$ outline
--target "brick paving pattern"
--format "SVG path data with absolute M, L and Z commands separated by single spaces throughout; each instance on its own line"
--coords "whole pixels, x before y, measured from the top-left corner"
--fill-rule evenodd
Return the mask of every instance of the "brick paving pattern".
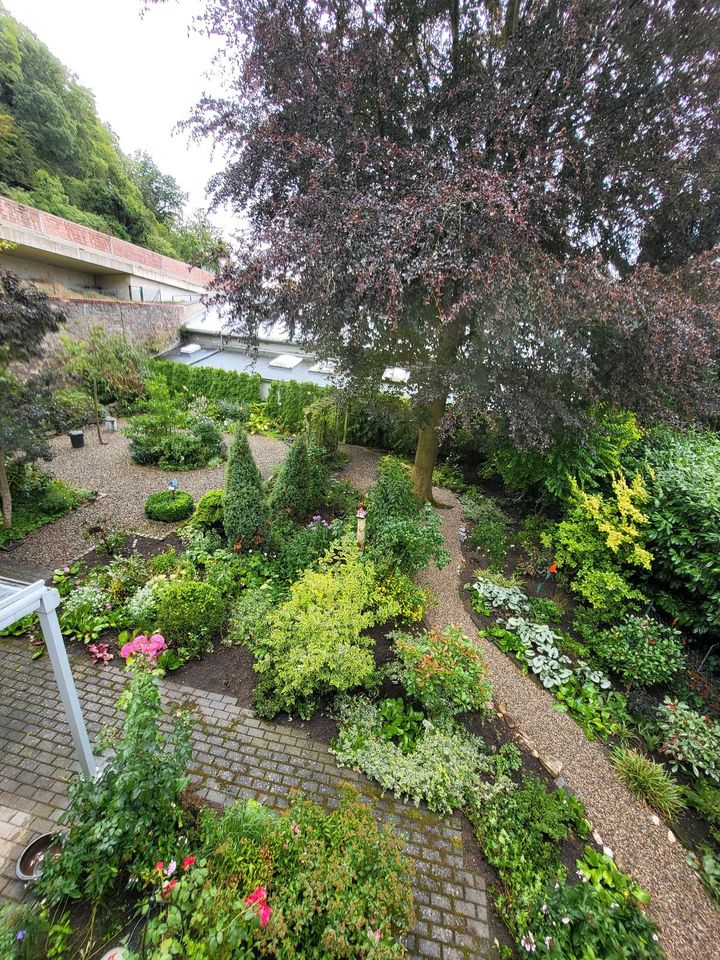
M 374 806 L 377 818 L 399 831 L 415 870 L 413 885 L 417 917 L 407 942 L 410 957 L 467 960 L 489 955 L 487 900 L 483 879 L 465 869 L 460 819 L 456 816 L 442 821 L 430 813 L 380 795 L 361 774 L 338 768 L 326 747 L 287 727 L 259 720 L 232 697 L 203 691 L 167 680 L 162 685 L 164 704 L 192 708 L 195 713 L 193 774 L 196 792 L 209 800 L 224 803 L 249 796 L 278 808 L 287 806 L 287 793 L 295 787 L 326 807 L 336 804 L 345 785 L 351 785 Z M 37 834 L 51 830 L 64 806 L 68 778 L 77 768 L 48 657 L 32 662 L 26 644 L 20 640 L 3 640 L 0 674 L 4 694 L 0 710 L 0 898 L 20 899 L 24 888 L 14 877 L 14 864 L 24 845 Z M 102 727 L 118 719 L 114 704 L 125 681 L 118 668 L 103 669 L 83 660 L 73 660 L 73 670 L 91 736 L 95 737 Z

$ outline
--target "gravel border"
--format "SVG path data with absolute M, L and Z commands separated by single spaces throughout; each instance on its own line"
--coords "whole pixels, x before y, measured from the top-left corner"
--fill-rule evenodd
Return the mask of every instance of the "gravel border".
M 546 757 L 557 758 L 566 784 L 585 805 L 595 831 L 612 850 L 619 868 L 630 874 L 651 893 L 650 913 L 661 928 L 660 940 L 669 960 L 707 960 L 718 955 L 720 940 L 720 915 L 685 858 L 685 850 L 662 821 L 658 824 L 652 820 L 652 811 L 619 783 L 605 748 L 597 741 L 589 742 L 573 719 L 554 710 L 554 698 L 525 675 L 491 642 L 479 636 L 477 641 L 487 659 L 496 703 L 502 703 L 522 734 L 534 743 Z M 438 510 L 447 548 L 452 556 L 449 564 L 440 571 L 433 565 L 420 579 L 440 600 L 429 611 L 430 620 L 441 625 L 458 624 L 470 637 L 477 637 L 477 627 L 464 608 L 460 593 L 459 576 L 465 564 L 459 544 L 459 531 L 462 521 L 458 498 L 445 489 L 436 491 L 451 509 Z

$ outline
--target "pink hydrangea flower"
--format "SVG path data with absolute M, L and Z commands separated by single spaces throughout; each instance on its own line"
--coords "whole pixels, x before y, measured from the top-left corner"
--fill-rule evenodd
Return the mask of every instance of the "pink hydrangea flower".
M 164 638 L 159 634 L 154 634 L 149 638 L 144 635 L 139 635 L 133 640 L 123 645 L 120 651 L 120 655 L 123 659 L 128 660 L 136 656 L 141 656 L 146 660 L 152 662 L 167 648 L 167 644 Z

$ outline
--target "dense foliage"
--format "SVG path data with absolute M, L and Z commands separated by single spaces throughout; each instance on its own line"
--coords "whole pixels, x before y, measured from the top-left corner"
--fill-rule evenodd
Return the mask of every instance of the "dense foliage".
M 248 550 L 262 542 L 265 536 L 268 513 L 267 501 L 260 473 L 252 455 L 245 432 L 239 426 L 235 432 L 229 452 L 226 474 L 226 485 L 223 506 L 223 517 L 224 531 L 230 545 L 238 549 Z
M 648 686 L 666 681 L 673 677 L 684 665 L 681 634 L 677 630 L 648 617 L 631 617 L 625 621 L 598 635 L 593 645 L 594 652 L 603 662 L 626 681 L 628 685 L 637 684 Z
M 184 824 L 180 795 L 187 782 L 186 769 L 190 756 L 189 721 L 187 715 L 176 715 L 172 733 L 166 738 L 160 731 L 161 706 L 157 678 L 151 664 L 140 657 L 132 668 L 132 680 L 119 701 L 125 713 L 122 734 L 112 741 L 113 753 L 99 778 L 80 777 L 71 784 L 69 807 L 62 820 L 66 828 L 60 855 L 45 862 L 39 885 L 43 895 L 55 904 L 66 897 L 96 901 L 126 882 L 129 877 L 142 875 L 158 856 L 169 857 L 174 850 L 176 833 Z
M 183 208 L 187 199 L 173 178 L 161 172 L 147 154 L 139 153 L 131 158 L 123 154 L 113 131 L 97 117 L 94 97 L 35 36 L 0 7 L 0 191 L 14 199 L 100 231 L 110 233 L 172 257 L 214 266 L 225 247 L 216 229 L 200 213 L 183 220 Z
M 145 503 L 145 514 L 149 519 L 164 522 L 177 522 L 188 518 L 193 513 L 195 506 L 191 495 L 185 491 L 174 491 L 167 490 L 150 494 Z
M 260 402 L 261 379 L 259 374 L 250 374 L 207 367 L 193 366 L 165 360 L 152 360 L 150 367 L 152 374 L 163 379 L 166 383 L 171 394 L 176 401 L 180 398 L 193 400 L 201 396 L 209 400 L 233 401 L 243 404 Z
M 310 465 L 307 447 L 304 438 L 299 437 L 292 444 L 275 478 L 269 498 L 269 507 L 272 515 L 278 517 L 303 518 L 314 504 L 310 502 L 311 489 L 310 476 Z

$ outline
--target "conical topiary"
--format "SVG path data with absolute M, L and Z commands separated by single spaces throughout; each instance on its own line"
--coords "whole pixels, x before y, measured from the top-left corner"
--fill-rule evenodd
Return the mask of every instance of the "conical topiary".
M 303 517 L 309 509 L 309 496 L 311 488 L 310 467 L 306 443 L 303 438 L 297 438 L 292 445 L 274 483 L 270 498 L 270 509 L 273 517 L 283 516 Z
M 223 521 L 225 533 L 231 546 L 237 549 L 247 550 L 261 542 L 264 538 L 268 515 L 267 504 L 261 476 L 251 452 L 245 431 L 238 426 L 230 448 L 226 473 L 226 486 L 223 509 Z

